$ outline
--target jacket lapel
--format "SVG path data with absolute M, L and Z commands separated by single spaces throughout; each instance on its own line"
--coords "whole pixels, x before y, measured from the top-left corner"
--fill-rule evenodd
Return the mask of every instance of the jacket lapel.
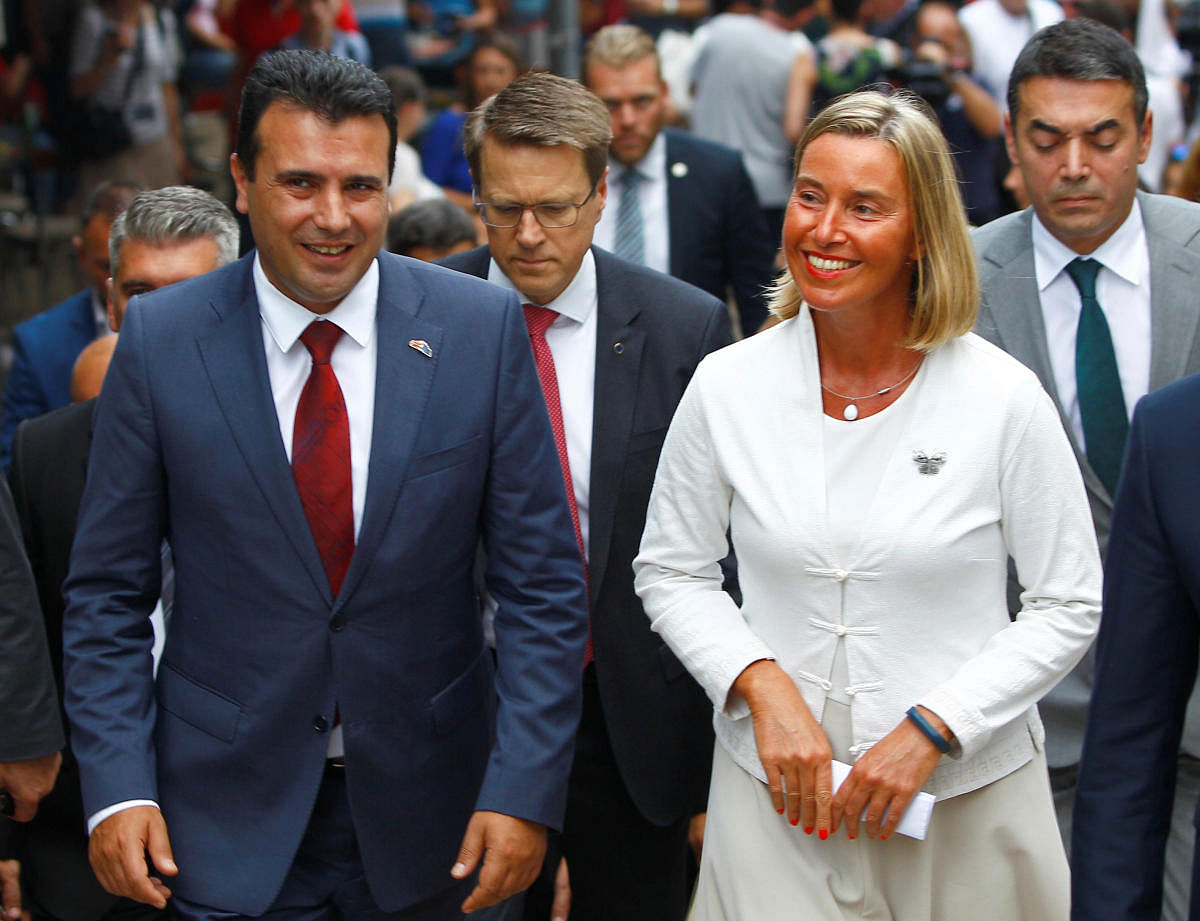
M 1149 391 L 1154 391 L 1188 374 L 1190 357 L 1196 350 L 1200 312 L 1192 308 L 1197 282 L 1194 270 L 1195 256 L 1188 253 L 1169 231 L 1160 227 L 1153 197 L 1139 196 L 1142 208 L 1150 259 L 1151 285 L 1151 354 Z M 1180 309 L 1180 305 L 1188 305 L 1186 309 Z
M 588 551 L 590 604 L 594 605 L 599 587 L 603 582 L 611 540 L 618 493 L 638 398 L 637 387 L 645 342 L 645 333 L 635 325 L 640 308 L 631 289 L 624 282 L 615 259 L 593 248 L 596 265 L 598 301 L 591 470 L 589 484 L 589 530 Z
M 1112 497 L 1088 462 L 1084 448 L 1079 442 L 1066 415 L 1058 392 L 1050 359 L 1037 281 L 1031 230 L 1032 208 L 1023 213 L 1019 232 L 1009 237 L 1009 247 L 999 247 L 984 259 L 997 269 L 990 286 L 992 293 L 987 306 L 988 318 L 998 332 L 998 343 L 1010 354 L 1036 373 L 1042 385 L 1058 409 L 1064 430 L 1078 461 L 1087 491 L 1105 505 L 1111 507 Z
M 666 151 L 669 259 L 670 274 L 680 278 L 687 253 L 686 248 L 690 241 L 686 239 L 690 225 L 685 210 L 689 196 L 687 190 L 687 184 L 692 181 L 686 169 L 680 177 L 673 172 L 672 167 L 679 159 L 679 151 L 670 130 L 664 130 L 666 141 Z
M 251 275 L 252 257 L 244 258 L 243 270 L 226 291 L 216 295 L 210 303 L 222 321 L 212 333 L 198 339 L 199 350 L 214 393 L 249 473 L 258 486 L 286 538 L 291 543 L 314 584 L 328 604 L 332 602 L 329 584 L 306 518 L 285 453 L 267 371 L 260 315 Z
M 374 417 L 365 505 L 355 550 L 338 599 L 339 606 L 352 595 L 386 534 L 426 412 L 445 330 L 419 316 L 426 296 L 416 288 L 408 271 L 396 260 L 380 258 L 380 288 L 376 320 L 378 340 Z M 426 342 L 431 356 L 409 342 Z

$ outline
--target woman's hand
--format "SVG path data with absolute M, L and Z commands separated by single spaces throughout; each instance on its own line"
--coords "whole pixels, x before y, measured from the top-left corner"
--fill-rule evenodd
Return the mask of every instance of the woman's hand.
M 885 840 L 893 834 L 905 810 L 937 766 L 941 753 L 916 725 L 906 719 L 885 737 L 873 746 L 855 764 L 833 800 L 832 827 L 835 832 L 844 818 L 848 836 L 852 839 L 858 836 L 864 809 L 866 834 L 869 838 Z M 943 721 L 922 706 L 921 711 L 938 732 L 952 742 L 953 735 Z M 886 822 L 880 822 L 886 811 Z
M 835 826 L 831 822 L 832 784 L 831 764 L 832 752 L 826 737 L 791 678 L 772 660 L 759 660 L 746 668 L 733 683 L 732 691 L 745 699 L 751 710 L 758 753 L 766 773 L 769 791 L 776 811 L 786 815 L 793 826 L 803 823 L 806 834 L 816 829 L 823 841 Z

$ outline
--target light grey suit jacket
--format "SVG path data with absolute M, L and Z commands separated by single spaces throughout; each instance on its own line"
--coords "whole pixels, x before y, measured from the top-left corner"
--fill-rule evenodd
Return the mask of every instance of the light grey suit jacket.
M 1200 205 L 1175 198 L 1138 192 L 1151 264 L 1151 360 L 1149 392 L 1186 375 L 1200 371 Z M 1053 375 L 1038 291 L 1031 233 L 1031 208 L 989 223 L 973 232 L 981 285 L 981 303 L 976 332 L 1002 348 L 1031 368 L 1063 414 Z M 1039 705 L 1046 726 L 1048 762 L 1053 767 L 1078 765 L 1093 674 L 1092 652 Z M 1101 552 L 1105 554 L 1114 500 L 1090 466 L 1064 414 L 1063 421 L 1083 474 Z M 1184 733 L 1183 751 L 1200 757 L 1200 705 L 1194 692 Z M 1010 610 L 1019 591 L 1010 570 Z

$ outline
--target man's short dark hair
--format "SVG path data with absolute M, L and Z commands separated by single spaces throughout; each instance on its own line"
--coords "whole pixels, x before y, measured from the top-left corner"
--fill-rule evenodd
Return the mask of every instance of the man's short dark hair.
M 390 218 L 387 229 L 387 248 L 390 252 L 409 256 L 416 247 L 425 247 L 440 252 L 447 251 L 465 241 L 473 246 L 476 241 L 476 229 L 473 220 L 459 207 L 441 198 L 414 202 Z
M 1019 91 L 1022 84 L 1035 76 L 1081 81 L 1117 80 L 1133 88 L 1133 101 L 1136 125 L 1143 126 L 1148 106 L 1148 97 L 1144 69 L 1133 46 L 1121 35 L 1107 26 L 1086 18 L 1075 18 L 1048 26 L 1036 32 L 1020 53 L 1011 72 L 1007 93 L 1007 101 L 1012 120 L 1015 124 L 1019 109 Z
M 101 215 L 109 224 L 126 210 L 136 195 L 143 191 L 143 187 L 136 183 L 124 180 L 108 180 L 98 184 L 88 195 L 80 216 L 82 228 L 86 228 L 93 218 Z
M 351 117 L 378 115 L 384 117 L 389 137 L 387 179 L 393 171 L 397 138 L 397 121 L 390 90 L 377 74 L 360 63 L 324 52 L 305 50 L 285 50 L 263 55 L 247 75 L 239 111 L 236 151 L 242 168 L 249 179 L 254 179 L 259 142 L 256 129 L 263 114 L 272 103 L 285 102 L 311 112 L 332 125 Z
M 484 142 L 488 137 L 505 146 L 525 145 L 543 147 L 569 146 L 581 151 L 590 184 L 594 190 L 607 168 L 609 145 L 612 137 L 611 120 L 606 106 L 595 94 L 577 82 L 547 73 L 530 73 L 521 77 L 476 107 L 469 116 L 465 128 L 465 154 L 477 185 L 481 179 L 481 155 Z

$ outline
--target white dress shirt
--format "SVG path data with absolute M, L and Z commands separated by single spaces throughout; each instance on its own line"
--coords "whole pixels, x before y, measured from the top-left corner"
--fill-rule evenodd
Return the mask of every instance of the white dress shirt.
M 1151 355 L 1151 301 L 1149 253 L 1139 204 L 1135 199 L 1131 212 L 1119 228 L 1089 256 L 1102 264 L 1096 280 L 1096 295 L 1109 327 L 1120 376 L 1127 414 L 1131 417 L 1137 401 L 1148 392 Z M 1035 214 L 1032 223 L 1035 269 L 1051 365 L 1059 399 L 1079 445 L 1085 444 L 1078 401 L 1075 362 L 1076 333 L 1081 309 L 1081 296 L 1065 268 L 1077 255 L 1045 228 Z
M 285 452 L 290 464 L 295 416 L 299 399 L 312 367 L 311 356 L 298 338 L 312 321 L 322 319 L 335 323 L 345 331 L 332 352 L 331 363 L 346 403 L 350 432 L 354 531 L 357 540 L 365 500 L 373 423 L 377 355 L 376 312 L 379 283 L 378 262 L 373 260 L 364 276 L 335 308 L 321 317 L 281 293 L 267 278 L 256 253 L 252 270 L 259 307 L 268 374 Z M 114 804 L 95 813 L 88 819 L 88 833 L 112 814 L 138 805 L 158 806 L 150 800 L 132 800 Z M 342 729 L 339 724 L 330 733 L 328 757 L 340 757 L 344 751 Z
M 567 451 L 585 555 L 589 537 L 589 507 L 596 340 L 597 290 L 594 257 L 588 250 L 575 277 L 559 297 L 543 306 L 560 314 L 546 332 L 546 339 L 554 360 L 559 389 Z M 493 258 L 489 263 L 488 281 L 516 292 L 524 303 L 530 300 L 512 284 Z
M 594 244 L 610 251 L 615 251 L 615 238 L 620 199 L 625 192 L 623 177 L 632 168 L 641 176 L 637 189 L 643 225 L 644 265 L 669 275 L 670 255 L 666 137 L 660 132 L 642 159 L 630 168 L 610 158 L 609 187 L 609 199 L 594 233 Z

